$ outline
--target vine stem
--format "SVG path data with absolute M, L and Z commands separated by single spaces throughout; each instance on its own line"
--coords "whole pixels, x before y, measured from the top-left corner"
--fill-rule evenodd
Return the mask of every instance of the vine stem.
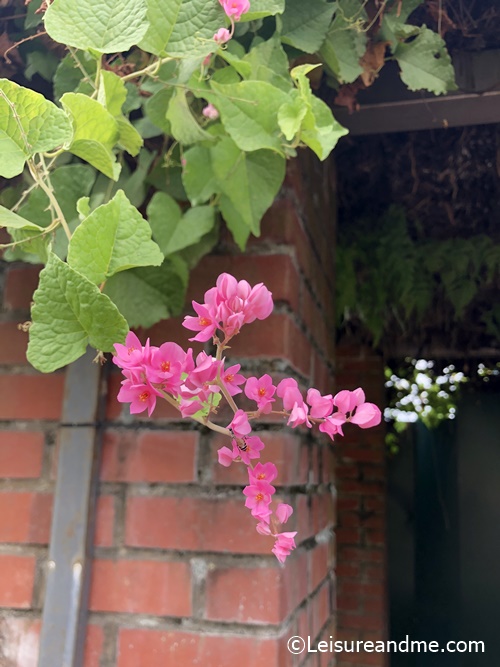
M 149 75 L 154 76 L 162 65 L 174 59 L 170 57 L 166 57 L 161 59 L 142 69 L 132 73 L 122 76 L 122 81 L 128 81 L 140 77 L 144 75 Z
M 201 418 L 195 416 L 191 416 L 191 419 L 212 430 L 228 436 L 229 437 L 233 437 L 232 433 L 227 428 L 219 426 L 208 420 L 206 421 Z M 180 411 L 179 405 L 177 403 L 173 398 L 166 393 L 159 389 L 157 389 L 161 396 L 171 405 Z
M 59 222 L 64 230 L 64 231 L 69 241 L 71 238 L 71 232 L 64 215 L 56 198 L 53 190 L 43 156 L 40 156 L 41 164 L 44 169 L 44 177 L 41 177 L 39 173 L 38 168 L 33 159 L 28 160 L 28 166 L 32 177 L 46 194 Z

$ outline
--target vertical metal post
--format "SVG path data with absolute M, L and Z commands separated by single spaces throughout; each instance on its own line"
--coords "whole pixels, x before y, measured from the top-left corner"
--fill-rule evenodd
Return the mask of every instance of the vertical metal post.
M 99 364 L 92 363 L 93 352 L 89 349 L 86 354 L 68 367 L 66 374 L 62 421 L 59 437 L 59 453 L 45 596 L 38 667 L 81 667 L 86 630 L 87 605 L 91 559 L 90 549 L 93 535 L 99 453 L 96 438 L 96 426 L 101 370 Z

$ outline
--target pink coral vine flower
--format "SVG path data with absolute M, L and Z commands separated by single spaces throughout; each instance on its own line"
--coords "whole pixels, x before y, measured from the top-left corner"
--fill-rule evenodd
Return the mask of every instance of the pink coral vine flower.
M 239 386 L 245 382 L 245 377 L 237 372 L 242 368 L 239 364 L 228 367 L 222 374 L 221 378 L 228 392 L 232 397 L 242 392 Z
M 156 405 L 157 394 L 152 386 L 147 383 L 141 382 L 133 376 L 121 382 L 122 386 L 117 397 L 119 402 L 130 403 L 130 414 L 137 414 L 143 412 L 146 408 L 150 417 Z
M 203 116 L 210 120 L 215 120 L 219 118 L 219 113 L 217 109 L 211 104 L 207 104 L 203 109 L 202 112 Z
M 184 319 L 183 326 L 188 329 L 199 332 L 195 337 L 188 339 L 191 341 L 205 342 L 211 339 L 214 335 L 217 328 L 217 323 L 214 318 L 213 315 L 206 306 L 193 301 L 192 304 L 193 308 L 197 314 L 197 317 L 191 316 L 186 316 Z
M 290 517 L 293 513 L 293 508 L 289 504 L 281 503 L 277 506 L 276 512 L 276 516 L 279 522 L 282 524 L 286 523 Z
M 245 506 L 250 509 L 253 516 L 267 522 L 272 513 L 269 507 L 272 501 L 272 496 L 275 492 L 275 488 L 270 484 L 264 481 L 258 481 L 247 486 L 243 489 L 243 493 L 246 497 Z
M 338 409 L 338 417 L 342 416 L 345 421 L 349 421 L 356 424 L 362 428 L 370 428 L 379 424 L 381 420 L 381 413 L 378 407 L 372 403 L 365 402 L 365 396 L 364 392 L 360 387 L 353 391 L 344 390 L 336 394 L 333 400 L 334 404 Z
M 313 418 L 325 418 L 331 415 L 334 405 L 332 395 L 322 396 L 318 390 L 313 388 L 310 388 L 307 393 L 307 402 L 310 407 L 310 416 Z
M 284 563 L 286 559 L 290 554 L 292 550 L 296 548 L 295 539 L 294 539 L 297 533 L 296 531 L 294 532 L 287 532 L 281 533 L 276 535 L 276 539 L 275 544 L 272 551 L 278 560 L 282 563 Z
M 232 35 L 231 34 L 229 30 L 225 28 L 221 28 L 214 34 L 213 38 L 216 43 L 220 45 L 226 43 L 230 40 Z
M 264 464 L 260 463 L 256 464 L 254 468 L 248 470 L 249 477 L 250 483 L 256 483 L 260 481 L 264 481 L 270 483 L 276 479 L 278 475 L 278 471 L 276 467 L 273 463 L 269 462 Z
M 228 427 L 231 432 L 238 438 L 242 438 L 247 435 L 251 432 L 251 426 L 248 420 L 248 416 L 243 410 L 239 409 L 235 414 L 231 422 Z
M 250 4 L 249 0 L 219 0 L 219 1 L 225 12 L 228 17 L 235 21 L 239 21 L 242 15 L 248 12 L 250 8 Z
M 296 403 L 299 407 L 304 404 L 303 398 L 298 386 L 298 384 L 296 380 L 292 378 L 286 378 L 279 383 L 275 394 L 282 399 L 284 409 L 288 411 L 293 409 Z
M 259 411 L 264 414 L 268 414 L 271 410 L 272 404 L 275 400 L 273 397 L 276 391 L 276 387 L 272 384 L 272 379 L 267 373 L 259 378 L 253 377 L 248 378 L 245 387 L 245 394 L 249 399 L 253 400 L 257 403 Z

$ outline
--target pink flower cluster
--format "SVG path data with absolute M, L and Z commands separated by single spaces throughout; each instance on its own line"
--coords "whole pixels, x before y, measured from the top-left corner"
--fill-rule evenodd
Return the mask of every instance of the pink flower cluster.
M 218 328 L 222 331 L 226 339 L 238 334 L 242 326 L 258 319 L 262 320 L 268 317 L 273 309 L 272 295 L 261 282 L 252 288 L 246 280 L 237 281 L 231 274 L 224 273 L 219 276 L 215 287 L 205 292 L 203 305 L 193 301 L 192 304 L 197 316 L 188 316 L 184 318 L 183 327 L 200 333 L 188 340 L 205 342 L 213 338 Z
M 114 363 L 121 368 L 124 376 L 118 398 L 120 402 L 129 403 L 132 415 L 146 410 L 151 415 L 159 398 L 163 398 L 180 411 L 183 418 L 190 417 L 209 428 L 227 434 L 230 445 L 218 449 L 218 461 L 224 467 L 240 462 L 247 467 L 248 483 L 243 490 L 246 505 L 257 522 L 256 528 L 259 534 L 274 536 L 273 554 L 283 563 L 295 546 L 296 532 L 282 532 L 281 528 L 293 513 L 292 507 L 284 502 L 271 509 L 276 490 L 272 483 L 278 477 L 278 470 L 272 462 L 263 463 L 259 460 L 265 445 L 260 437 L 252 433 L 252 421 L 270 413 L 281 416 L 292 429 L 301 426 L 311 428 L 315 425 L 333 440 L 335 435 L 343 435 L 343 426 L 349 422 L 368 429 L 381 423 L 380 408 L 366 401 L 362 388 L 340 391 L 335 396 L 321 394 L 316 388 L 310 388 L 304 397 L 295 378 L 285 378 L 275 386 L 270 375 L 245 378 L 238 364 L 226 366 L 223 353 L 232 337 L 238 334 L 243 325 L 269 316 L 273 308 L 272 294 L 262 283 L 253 286 L 228 274 L 221 274 L 215 287 L 206 291 L 203 304 L 192 302 L 197 315 L 185 317 L 184 326 L 197 334 L 192 340 L 204 342 L 212 340 L 217 349 L 216 357 L 201 351 L 194 359 L 192 348 L 185 351 L 176 343 L 168 342 L 158 347 L 150 345 L 149 338 L 144 346 L 133 332 L 128 333 L 125 344 L 115 344 Z M 211 416 L 217 414 L 218 404 L 223 397 L 234 411 L 231 422 L 225 427 L 211 422 Z M 256 405 L 254 410 L 245 411 L 237 406 L 233 397 L 243 393 Z

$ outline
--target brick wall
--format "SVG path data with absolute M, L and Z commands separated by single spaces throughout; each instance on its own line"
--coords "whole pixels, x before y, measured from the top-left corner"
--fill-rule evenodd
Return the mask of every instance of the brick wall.
M 387 639 L 386 536 L 386 464 L 384 430 L 383 425 L 374 429 L 365 430 L 357 429 L 346 430 L 346 437 L 336 444 L 337 474 L 337 576 L 337 630 L 339 639 L 350 641 L 375 641 Z M 380 406 L 384 405 L 384 391 L 383 360 L 370 349 L 344 345 L 337 348 L 336 385 L 350 390 L 362 385 L 369 400 Z M 388 665 L 386 653 L 344 653 L 338 660 L 337 667 L 366 667 L 375 665 L 381 667 Z
M 295 508 L 290 529 L 299 529 L 297 550 L 282 569 L 271 554 L 268 539 L 257 535 L 240 491 L 246 482 L 240 468 L 222 469 L 216 462 L 216 449 L 223 444 L 221 436 L 181 421 L 165 403 L 150 418 L 132 417 L 115 399 L 120 380 L 120 373 L 110 370 L 100 481 L 85 667 L 192 667 L 223 667 L 237 663 L 241 667 L 324 667 L 332 656 L 322 654 L 293 658 L 286 650 L 286 639 L 295 634 L 327 639 L 335 635 L 334 610 L 335 498 L 333 448 L 309 432 L 287 430 L 273 418 L 261 424 L 261 437 L 267 444 L 264 459 L 276 462 L 280 473 L 277 483 L 279 496 Z M 0 664 L 4 667 L 35 667 L 39 632 L 57 455 L 57 436 L 65 372 L 45 376 L 35 373 L 25 362 L 26 335 L 17 330 L 17 323 L 26 320 L 38 268 L 10 264 L 4 268 L 2 309 L 0 315 Z M 268 320 L 249 325 L 234 343 L 230 356 L 250 374 L 269 372 L 278 380 L 286 374 L 326 392 L 333 389 L 334 330 L 333 283 L 334 218 L 332 176 L 320 169 L 312 157 L 291 166 L 283 192 L 264 221 L 262 238 L 252 241 L 244 256 L 226 241 L 217 255 L 205 258 L 192 276 L 189 297 L 198 299 L 223 269 L 253 283 L 263 281 L 273 292 L 277 308 Z M 185 346 L 187 337 L 179 319 L 161 323 L 147 333 L 155 344 L 171 339 Z M 376 527 L 363 526 L 370 539 L 376 539 Z M 345 489 L 341 492 L 359 498 L 363 493 Z M 372 581 L 366 564 L 362 582 Z M 381 567 L 374 556 L 373 568 Z

